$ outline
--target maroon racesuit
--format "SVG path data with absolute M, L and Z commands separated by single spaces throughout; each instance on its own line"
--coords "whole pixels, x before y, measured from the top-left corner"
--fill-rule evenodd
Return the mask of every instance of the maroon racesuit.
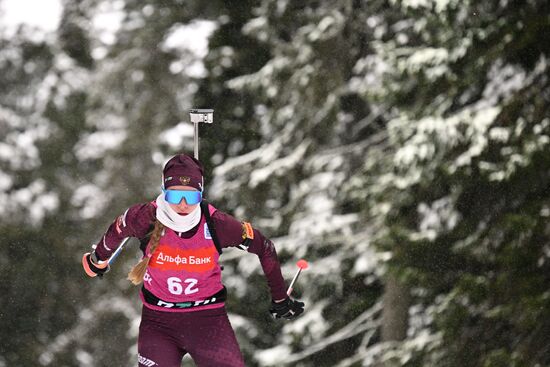
M 223 303 L 219 296 L 221 291 L 225 292 L 220 278 L 217 249 L 207 231 L 204 213 L 199 225 L 187 232 L 179 233 L 166 227 L 155 253 L 151 257 L 140 296 L 144 304 L 138 342 L 138 366 L 179 367 L 183 356 L 188 352 L 199 367 L 219 366 L 236 367 L 245 366 Z M 258 256 L 269 286 L 272 299 L 277 300 L 286 298 L 286 288 L 275 249 L 272 242 L 255 229 L 251 237 L 249 225 L 241 223 L 233 217 L 210 206 L 211 217 L 222 248 L 239 247 Z M 142 252 L 147 255 L 149 237 L 154 227 L 156 208 L 154 202 L 132 206 L 113 222 L 94 250 L 99 260 L 107 260 L 125 237 L 135 237 L 140 240 Z M 168 292 L 160 286 L 168 282 Z M 191 304 L 199 306 L 186 307 Z

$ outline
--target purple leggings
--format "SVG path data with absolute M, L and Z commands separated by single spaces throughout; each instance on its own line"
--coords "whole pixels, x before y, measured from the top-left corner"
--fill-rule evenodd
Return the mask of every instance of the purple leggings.
M 188 352 L 198 367 L 244 367 L 244 362 L 233 330 L 224 307 L 213 309 L 190 312 L 165 312 L 152 310 L 144 306 L 142 310 L 142 317 L 139 329 L 138 346 L 138 367 L 180 367 L 184 355 Z

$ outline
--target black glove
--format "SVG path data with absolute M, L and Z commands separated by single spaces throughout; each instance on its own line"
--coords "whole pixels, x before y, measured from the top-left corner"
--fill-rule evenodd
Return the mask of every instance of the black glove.
M 297 318 L 301 314 L 303 313 L 305 304 L 302 302 L 294 300 L 288 297 L 286 299 L 280 302 L 276 302 L 272 301 L 271 305 L 270 312 L 274 318 L 282 318 L 290 320 Z
M 108 261 L 101 262 L 100 264 L 94 251 L 91 253 L 87 253 L 83 255 L 82 262 L 83 267 L 87 275 L 91 277 L 99 276 L 100 277 L 105 273 L 109 271 L 110 267 Z

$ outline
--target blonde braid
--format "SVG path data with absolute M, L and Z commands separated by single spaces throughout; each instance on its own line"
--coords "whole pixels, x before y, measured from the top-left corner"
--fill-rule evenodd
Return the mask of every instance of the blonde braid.
M 138 285 L 143 282 L 143 278 L 145 274 L 150 258 L 151 257 L 146 254 L 131 270 L 128 274 L 127 279 L 131 281 L 134 285 Z M 154 228 L 148 245 L 149 249 L 149 254 L 152 255 L 155 251 L 160 241 L 161 236 L 165 226 L 156 219 Z

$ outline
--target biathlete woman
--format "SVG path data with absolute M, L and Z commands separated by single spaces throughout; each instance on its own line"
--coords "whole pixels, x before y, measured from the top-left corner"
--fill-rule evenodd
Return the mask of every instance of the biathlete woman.
M 162 193 L 152 202 L 133 205 L 114 221 L 91 253 L 83 254 L 82 263 L 86 274 L 91 277 L 100 276 L 109 270 L 108 259 L 126 237 L 139 238 L 144 257 L 130 272 L 128 277 L 135 285 L 142 284 L 140 295 L 143 305 L 138 340 L 138 366 L 179 367 L 184 355 L 188 352 L 198 367 L 240 367 L 245 365 L 224 305 L 226 290 L 221 281 L 221 269 L 219 263 L 221 249 L 229 247 L 239 247 L 257 255 L 268 283 L 272 299 L 270 311 L 275 318 L 294 319 L 304 311 L 304 303 L 292 299 L 286 295 L 286 288 L 275 248 L 272 242 L 248 223 L 239 221 L 202 200 L 203 188 L 203 168 L 199 161 L 185 154 L 180 154 L 171 158 L 164 166 Z

